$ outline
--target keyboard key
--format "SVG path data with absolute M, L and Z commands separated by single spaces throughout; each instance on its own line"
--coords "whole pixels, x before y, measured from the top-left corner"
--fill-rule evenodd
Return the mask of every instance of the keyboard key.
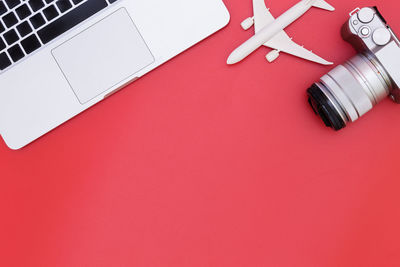
M 18 35 L 14 29 L 12 29 L 10 30 L 3 35 L 3 36 L 5 39 L 8 45 L 11 45 L 19 40 L 19 39 Z
M 3 70 L 10 66 L 12 63 L 8 57 L 6 53 L 1 53 L 0 56 L 0 70 Z
M 0 38 L 0 51 L 4 50 L 6 47 L 6 45 L 4 41 Z
M 72 0 L 72 2 L 76 5 L 82 2 L 84 0 Z
M 45 18 L 44 20 L 43 16 L 39 13 L 34 16 L 30 18 L 30 22 L 31 22 L 33 27 L 36 29 L 40 27 L 46 23 Z
M 87 0 L 87 1 L 73 9 L 72 10 L 40 30 L 38 32 L 39 37 L 44 44 L 48 43 L 60 35 L 64 33 L 72 28 L 100 11 L 108 6 L 107 2 L 104 0 Z
M 8 10 L 3 1 L 0 1 L 0 16 L 6 13 L 7 11 Z
M 18 19 L 17 18 L 13 12 L 11 12 L 9 13 L 3 17 L 3 21 L 7 28 L 9 28 L 13 26 L 17 23 L 18 23 Z
M 5 29 L 1 21 L 0 22 L 0 33 L 4 32 L 5 30 Z
M 40 42 L 36 36 L 35 35 L 31 35 L 25 39 L 21 41 L 21 44 L 24 49 L 27 55 L 28 54 L 29 54 L 36 50 L 41 46 Z
M 48 21 L 49 21 L 57 17 L 59 14 L 57 10 L 54 5 L 52 5 L 43 10 L 43 13 Z
M 24 57 L 24 54 L 19 44 L 17 44 L 7 50 L 10 56 L 15 63 Z
M 28 2 L 30 6 L 34 13 L 35 12 L 39 10 L 45 6 L 44 2 L 41 0 L 29 0 L 29 2 Z
M 27 5 L 25 5 L 27 4 L 23 5 L 17 8 L 15 11 L 20 19 L 21 20 L 23 20 L 32 14 L 32 13 Z
M 15 7 L 21 3 L 21 0 L 5 0 L 5 1 L 7 4 L 10 10 L 11 9 Z
M 59 9 L 61 13 L 63 13 L 67 11 L 71 8 L 72 8 L 72 5 L 69 0 L 58 0 L 56 3 L 56 4 Z
M 32 28 L 28 22 L 26 21 L 20 24 L 16 27 L 18 32 L 19 32 L 20 36 L 23 37 L 27 35 L 32 32 Z

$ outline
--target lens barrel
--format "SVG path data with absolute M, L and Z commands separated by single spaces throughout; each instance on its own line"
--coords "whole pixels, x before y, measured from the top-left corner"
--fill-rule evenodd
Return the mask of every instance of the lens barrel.
M 338 130 L 343 129 L 350 122 L 354 122 L 374 107 L 378 103 L 389 95 L 392 87 L 391 81 L 386 71 L 373 56 L 366 54 L 359 54 L 354 57 L 342 65 L 338 66 L 321 78 L 321 80 L 310 87 L 307 92 L 310 104 L 316 113 L 324 122 L 326 126 Z

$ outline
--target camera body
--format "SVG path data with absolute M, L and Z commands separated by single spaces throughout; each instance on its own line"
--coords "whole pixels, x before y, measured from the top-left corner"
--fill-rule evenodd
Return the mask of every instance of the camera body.
M 344 128 L 350 122 L 354 122 L 370 110 L 383 99 L 390 95 L 395 102 L 400 103 L 400 44 L 399 40 L 376 7 L 355 8 L 350 14 L 350 18 L 343 26 L 341 32 L 342 38 L 353 46 L 358 53 L 355 57 L 340 65 L 324 76 L 308 90 L 309 101 L 314 110 L 323 120 L 327 126 L 337 130 Z
M 384 18 L 376 7 L 367 7 L 362 9 L 357 8 L 357 9 L 350 13 L 350 19 L 342 26 L 342 38 L 349 43 L 360 53 L 365 53 L 374 56 L 375 58 L 386 71 L 388 78 L 392 81 L 387 81 L 392 87 L 390 92 L 394 100 L 400 104 L 400 42 Z

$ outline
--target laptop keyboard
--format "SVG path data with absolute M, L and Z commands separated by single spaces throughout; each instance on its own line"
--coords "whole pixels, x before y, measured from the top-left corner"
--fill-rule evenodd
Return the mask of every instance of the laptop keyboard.
M 33 52 L 44 46 L 56 38 L 110 5 L 119 0 L 0 0 L 0 73 Z

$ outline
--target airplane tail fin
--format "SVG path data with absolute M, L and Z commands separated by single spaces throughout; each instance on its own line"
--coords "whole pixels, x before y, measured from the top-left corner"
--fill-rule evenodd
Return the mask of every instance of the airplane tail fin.
M 336 9 L 325 1 L 323 0 L 316 0 L 313 5 L 315 7 L 326 10 L 330 11 L 334 11 Z

